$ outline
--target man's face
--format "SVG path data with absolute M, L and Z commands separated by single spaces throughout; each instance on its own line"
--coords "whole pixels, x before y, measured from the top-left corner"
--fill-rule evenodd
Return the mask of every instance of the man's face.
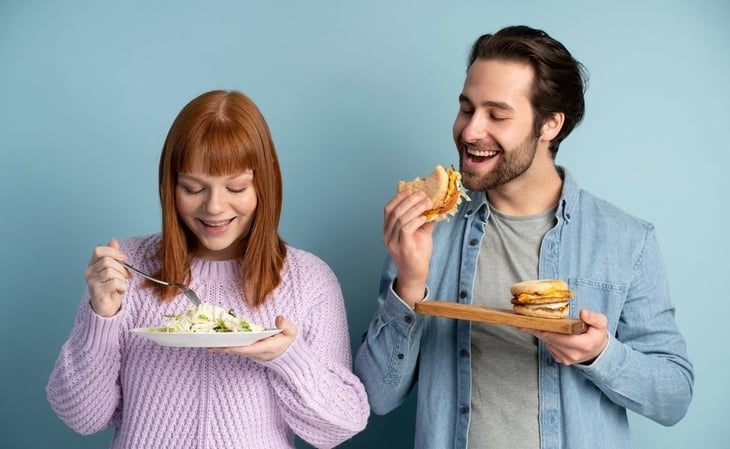
M 476 60 L 469 70 L 459 99 L 460 108 L 453 126 L 453 136 L 459 154 L 463 185 L 469 189 L 485 191 L 498 188 L 523 175 L 531 166 L 538 148 L 538 139 L 533 132 L 533 111 L 529 98 L 530 91 L 534 75 L 532 67 L 526 64 L 501 60 Z

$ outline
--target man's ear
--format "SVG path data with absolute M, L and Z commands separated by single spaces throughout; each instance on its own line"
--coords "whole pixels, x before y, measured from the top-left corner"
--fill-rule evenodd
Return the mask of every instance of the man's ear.
M 565 117 L 563 112 L 557 112 L 553 113 L 547 117 L 541 129 L 541 139 L 547 141 L 552 141 L 557 135 L 561 129 L 563 125 Z

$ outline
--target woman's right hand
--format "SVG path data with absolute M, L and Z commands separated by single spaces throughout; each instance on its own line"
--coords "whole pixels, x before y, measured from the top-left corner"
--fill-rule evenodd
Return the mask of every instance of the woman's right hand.
M 405 190 L 399 193 L 384 207 L 384 221 L 383 240 L 398 270 L 395 291 L 397 295 L 412 307 L 424 298 L 429 265 L 432 252 L 432 235 L 435 222 L 428 222 L 423 214 L 432 206 L 431 201 L 420 191 Z
M 107 246 L 97 246 L 94 250 L 90 261 L 84 274 L 90 294 L 91 307 L 99 316 L 110 317 L 116 315 L 121 308 L 122 300 L 128 286 L 129 273 L 120 262 L 125 258 L 116 239 L 112 239 Z

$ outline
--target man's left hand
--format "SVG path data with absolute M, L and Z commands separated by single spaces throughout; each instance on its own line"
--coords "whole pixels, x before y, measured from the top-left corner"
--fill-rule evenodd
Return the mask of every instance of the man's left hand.
M 555 360 L 563 365 L 582 364 L 590 364 L 599 356 L 608 344 L 607 317 L 603 314 L 585 309 L 581 309 L 579 316 L 589 327 L 584 334 L 571 335 L 528 329 L 522 329 L 541 340 Z

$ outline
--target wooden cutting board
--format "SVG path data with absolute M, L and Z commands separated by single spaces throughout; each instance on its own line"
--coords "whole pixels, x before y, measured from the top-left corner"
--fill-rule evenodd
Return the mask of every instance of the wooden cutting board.
M 566 334 L 581 334 L 587 330 L 587 326 L 582 320 L 571 318 L 563 318 L 555 319 L 531 317 L 517 314 L 510 310 L 504 309 L 490 308 L 485 306 L 455 303 L 444 301 L 428 300 L 416 303 L 415 311 L 420 314 L 474 321 L 485 322 L 494 324 L 548 331 Z

